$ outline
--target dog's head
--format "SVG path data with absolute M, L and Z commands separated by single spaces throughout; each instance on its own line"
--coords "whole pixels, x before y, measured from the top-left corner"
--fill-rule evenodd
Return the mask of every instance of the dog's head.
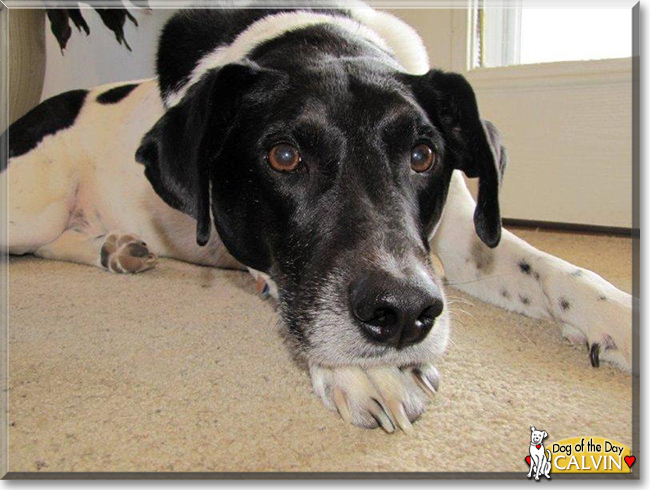
M 405 75 L 384 64 L 356 60 L 334 59 L 309 65 L 296 65 L 290 70 L 262 68 L 254 63 L 232 64 L 208 72 L 160 120 L 145 137 L 137 154 L 155 190 L 168 204 L 196 218 L 198 244 L 206 244 L 213 224 L 230 253 L 241 263 L 269 274 L 278 286 L 281 315 L 295 341 L 310 360 L 324 365 L 397 363 L 401 365 L 429 360 L 444 349 L 448 333 L 448 315 L 440 280 L 433 274 L 428 243 L 441 217 L 452 172 L 458 168 L 470 177 L 479 177 L 479 196 L 474 218 L 477 234 L 490 248 L 499 244 L 500 218 L 497 198 L 499 177 L 494 128 L 480 119 L 473 90 L 462 76 L 434 70 L 422 76 Z
M 548 435 L 546 431 L 540 431 L 536 430 L 534 426 L 531 426 L 531 441 L 532 443 L 537 445 L 542 443 L 544 438 L 546 438 Z

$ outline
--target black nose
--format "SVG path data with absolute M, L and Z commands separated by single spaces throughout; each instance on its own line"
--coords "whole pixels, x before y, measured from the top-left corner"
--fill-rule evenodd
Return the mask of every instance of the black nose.
M 416 282 L 397 278 L 385 273 L 369 273 L 353 283 L 350 289 L 350 301 L 353 314 L 359 320 L 364 334 L 373 341 L 385 345 L 401 348 L 420 342 L 425 338 L 433 326 L 436 319 L 443 311 L 443 301 L 439 290 L 432 280 L 420 281 Z

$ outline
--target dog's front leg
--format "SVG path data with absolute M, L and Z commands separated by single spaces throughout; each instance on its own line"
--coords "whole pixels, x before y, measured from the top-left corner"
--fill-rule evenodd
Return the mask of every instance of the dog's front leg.
M 539 456 L 534 457 L 536 461 L 535 476 L 535 480 L 538 481 L 543 462 L 543 457 Z
M 475 204 L 459 172 L 455 172 L 441 223 L 432 241 L 432 248 L 442 262 L 448 284 L 489 303 L 536 318 L 552 319 L 563 326 L 563 335 L 573 341 L 588 344 L 592 366 L 598 366 L 600 358 L 614 363 L 627 371 L 631 369 L 632 298 L 593 272 L 582 269 L 563 260 L 538 250 L 504 229 L 500 244 L 492 250 L 481 242 L 475 233 L 472 220 Z

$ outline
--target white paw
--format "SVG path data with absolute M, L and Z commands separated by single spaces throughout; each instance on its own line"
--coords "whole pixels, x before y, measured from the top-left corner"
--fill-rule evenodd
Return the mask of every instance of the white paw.
M 605 300 L 607 311 L 602 321 L 595 330 L 595 334 L 591 342 L 591 357 L 598 355 L 600 359 L 618 366 L 624 370 L 630 372 L 632 367 L 632 297 L 625 293 L 620 293 L 621 298 Z
M 564 324 L 562 333 L 565 338 L 578 345 L 587 345 L 590 363 L 595 367 L 599 367 L 601 361 L 609 362 L 629 372 L 632 366 L 632 299 L 630 295 L 616 290 L 615 293 L 599 295 L 591 310 L 586 312 L 588 316 L 579 325 L 571 324 Z
M 249 267 L 248 269 L 249 271 L 256 281 L 256 286 L 257 292 L 262 298 L 266 298 L 269 296 L 277 300 L 278 298 L 278 292 L 276 284 L 272 281 L 268 275 L 262 272 L 256 270 Z
M 375 428 L 379 426 L 391 434 L 397 427 L 408 433 L 412 432 L 412 423 L 424 412 L 428 399 L 433 397 L 438 389 L 439 379 L 437 370 L 428 363 L 415 367 L 380 367 L 364 369 L 356 367 L 327 368 L 315 365 L 310 368 L 314 390 L 330 410 L 337 411 L 346 422 L 365 428 Z
M 137 235 L 131 234 L 123 234 L 115 231 L 108 234 L 102 247 L 100 259 L 103 266 L 110 271 L 118 273 L 137 273 L 154 267 L 157 262 L 157 258 L 148 248 L 146 244 Z

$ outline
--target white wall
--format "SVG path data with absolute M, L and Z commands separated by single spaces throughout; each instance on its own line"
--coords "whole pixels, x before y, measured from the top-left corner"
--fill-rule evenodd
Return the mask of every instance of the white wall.
M 123 45 L 118 44 L 112 31 L 105 27 L 97 13 L 92 9 L 83 9 L 82 13 L 92 32 L 87 36 L 72 26 L 73 32 L 66 49 L 62 55 L 57 41 L 51 32 L 48 20 L 46 24 L 46 46 L 47 60 L 44 86 L 41 98 L 43 100 L 65 91 L 80 88 L 90 88 L 105 83 L 145 78 L 155 76 L 155 55 L 158 36 L 166 20 L 174 13 L 174 9 L 138 10 L 130 10 L 139 23 L 137 28 L 128 19 L 125 25 L 125 36 L 133 51 L 129 52 Z
M 452 57 L 454 50 L 453 42 L 455 41 L 452 31 L 453 18 L 452 17 L 454 9 L 431 8 L 411 9 L 387 8 L 386 11 L 400 18 L 415 29 L 423 40 L 428 53 L 431 67 L 441 69 L 448 70 L 452 70 Z

